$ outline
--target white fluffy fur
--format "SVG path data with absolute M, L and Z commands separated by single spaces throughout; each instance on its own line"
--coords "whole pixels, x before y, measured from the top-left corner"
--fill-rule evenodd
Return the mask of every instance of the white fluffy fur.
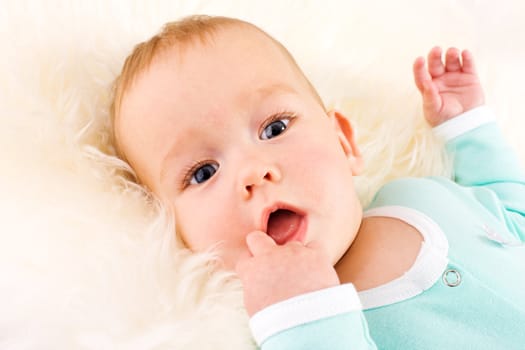
M 0 349 L 254 349 L 247 325 L 239 283 L 227 272 L 212 273 L 213 253 L 190 255 L 176 243 L 173 221 L 147 193 L 120 178 L 119 167 L 126 167 L 103 154 L 112 154 L 108 143 L 107 116 L 109 86 L 134 44 L 150 37 L 163 23 L 195 12 L 239 17 L 259 25 L 290 48 L 329 106 L 338 107 L 353 118 L 367 163 L 366 173 L 357 180 L 363 202 L 367 202 L 377 187 L 387 179 L 405 175 L 447 174 L 447 169 L 438 144 L 422 121 L 419 96 L 412 82 L 411 65 L 415 56 L 425 54 L 434 45 L 466 47 L 473 50 L 487 94 L 487 102 L 497 113 L 504 130 L 525 161 L 523 92 L 525 47 L 524 6 L 520 0 L 502 2 L 466 0 L 459 1 L 276 1 L 272 2 L 222 1 L 99 1 L 71 4 L 60 1 L 22 2 L 2 1 L 0 16 L 2 51 L 0 58 L 0 216 Z

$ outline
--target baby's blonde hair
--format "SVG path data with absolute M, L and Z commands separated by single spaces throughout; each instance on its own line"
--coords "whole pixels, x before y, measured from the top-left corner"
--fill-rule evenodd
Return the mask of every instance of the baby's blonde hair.
M 238 19 L 218 16 L 194 15 L 172 22 L 166 23 L 160 32 L 148 40 L 136 45 L 131 53 L 126 59 L 120 75 L 115 80 L 113 84 L 113 94 L 110 109 L 110 114 L 113 142 L 117 154 L 121 159 L 126 160 L 124 152 L 119 146 L 115 131 L 115 122 L 120 113 L 121 105 L 125 94 L 132 85 L 138 75 L 149 67 L 155 57 L 175 46 L 182 49 L 197 40 L 204 43 L 220 29 L 236 26 L 242 26 L 255 29 L 269 38 L 282 51 L 293 67 L 305 80 L 317 101 L 324 107 L 322 100 L 287 49 L 278 41 L 253 24 Z

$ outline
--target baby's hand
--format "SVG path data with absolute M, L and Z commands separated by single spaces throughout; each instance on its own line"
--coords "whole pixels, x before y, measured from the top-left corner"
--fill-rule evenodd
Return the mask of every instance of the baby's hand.
M 428 53 L 428 71 L 425 67 L 425 59 L 419 56 L 415 61 L 413 67 L 415 82 L 423 98 L 424 115 L 429 124 L 434 127 L 460 114 L 478 106 L 484 104 L 484 95 L 475 68 L 472 54 L 466 50 L 461 53 L 461 61 L 460 58 L 460 51 L 455 48 L 449 48 L 446 53 L 445 62 L 442 61 L 442 51 L 440 47 L 435 47 Z
M 236 270 L 243 284 L 245 306 L 250 317 L 258 311 L 270 305 L 291 297 L 340 284 L 338 277 L 332 265 L 320 246 L 314 242 L 310 243 L 306 246 L 299 242 L 290 242 L 279 247 L 269 236 L 262 232 L 256 231 L 249 234 L 246 240 L 252 256 L 242 260 L 237 265 Z

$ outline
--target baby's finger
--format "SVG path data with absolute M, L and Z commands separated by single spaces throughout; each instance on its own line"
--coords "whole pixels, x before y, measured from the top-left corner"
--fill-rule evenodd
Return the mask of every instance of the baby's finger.
M 463 67 L 463 72 L 465 73 L 476 74 L 476 69 L 472 53 L 468 50 L 464 50 L 462 53 Z
M 452 47 L 447 50 L 446 54 L 446 58 L 445 69 L 448 72 L 458 72 L 461 70 L 460 53 L 458 49 L 453 47 Z
M 430 81 L 431 77 L 427 70 L 425 68 L 425 59 L 422 57 L 418 57 L 415 61 L 413 65 L 413 71 L 415 83 L 420 92 L 423 93 L 424 89 L 425 82 Z
M 430 81 L 429 83 L 425 83 L 424 87 L 423 98 L 424 107 L 427 108 L 434 110 L 440 110 L 441 108 L 441 101 L 438 90 L 437 89 L 434 84 L 433 85 Z
M 277 246 L 276 242 L 269 236 L 265 233 L 261 231 L 255 231 L 248 234 L 246 238 L 246 243 L 247 241 L 248 248 L 253 256 L 257 256 L 265 253 L 273 249 Z
M 445 73 L 445 68 L 443 64 L 441 56 L 442 56 L 442 51 L 440 47 L 435 47 L 429 52 L 428 57 L 428 70 L 432 78 L 440 76 Z

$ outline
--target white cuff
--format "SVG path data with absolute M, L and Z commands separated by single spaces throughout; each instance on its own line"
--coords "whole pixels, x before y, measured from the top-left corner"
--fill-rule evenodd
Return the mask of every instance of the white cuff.
M 480 126 L 487 123 L 495 121 L 496 119 L 492 111 L 486 106 L 480 106 L 459 115 L 433 128 L 436 135 L 443 138 L 448 141 Z
M 362 308 L 357 292 L 352 284 L 344 284 L 333 287 L 297 296 L 277 303 L 269 306 L 258 312 L 252 316 L 249 323 L 253 335 L 259 347 L 267 338 L 277 333 L 296 326 L 303 324 L 349 312 L 361 310 Z

